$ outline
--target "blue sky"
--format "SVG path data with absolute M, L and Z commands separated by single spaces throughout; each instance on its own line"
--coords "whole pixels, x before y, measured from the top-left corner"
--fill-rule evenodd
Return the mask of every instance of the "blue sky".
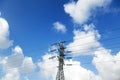
M 120 11 L 120 1 L 118 0 L 108 0 L 108 4 L 106 5 L 103 3 L 99 3 L 103 5 L 100 5 L 96 3 L 94 7 L 88 4 L 91 8 L 87 7 L 84 7 L 84 5 L 79 6 L 74 8 L 76 11 L 83 7 L 89 9 L 85 9 L 85 10 L 89 10 L 84 13 L 86 14 L 81 13 L 81 12 L 77 14 L 73 14 L 72 10 L 72 8 L 70 12 L 67 8 L 67 4 L 77 5 L 75 4 L 81 0 L 70 0 L 72 1 L 66 0 L 0 0 L 0 7 L 1 17 L 5 19 L 8 22 L 9 26 L 9 36 L 8 36 L 10 40 L 13 40 L 13 45 L 10 46 L 5 49 L 0 49 L 0 56 L 3 57 L 11 55 L 12 51 L 15 52 L 14 49 L 17 45 L 21 47 L 23 51 L 24 56 L 32 57 L 33 63 L 39 64 L 39 59 L 44 65 L 44 60 L 42 57 L 46 55 L 46 53 L 50 47 L 51 44 L 57 42 L 66 40 L 67 41 L 66 46 L 70 47 L 77 43 L 76 39 L 77 38 L 73 39 L 78 35 L 79 38 L 81 35 L 82 31 L 86 33 L 82 35 L 86 37 L 88 37 L 85 35 L 90 34 L 86 32 L 93 32 L 95 39 L 91 40 L 96 42 L 95 44 L 91 44 L 88 50 L 89 55 L 85 53 L 84 57 L 83 55 L 82 55 L 85 51 L 77 53 L 80 55 L 73 59 L 73 60 L 77 61 L 81 63 L 80 70 L 81 66 L 86 69 L 93 71 L 93 73 L 98 74 L 99 74 L 99 70 L 98 70 L 94 67 L 98 65 L 93 65 L 92 63 L 95 59 L 94 54 L 90 53 L 89 49 L 98 47 L 99 46 L 102 48 L 111 50 L 110 54 L 113 58 L 113 55 L 117 56 L 117 55 L 120 50 L 119 42 L 120 40 Z M 33 76 L 38 73 L 33 73 L 32 77 L 28 76 L 29 79 L 22 79 L 22 78 L 19 80 L 37 80 L 34 78 L 38 78 L 38 76 Z M 79 15 L 85 17 L 88 19 L 84 19 L 80 17 L 76 18 L 76 15 L 80 16 Z M 119 76 L 117 79 L 113 78 L 115 80 L 119 80 L 120 78 Z M 85 47 L 81 48 L 80 46 L 79 50 L 84 48 L 88 49 Z M 106 79 L 109 79 L 107 78 L 103 78 L 103 76 L 102 76 L 102 80 Z M 70 49 L 74 51 L 79 49 Z M 41 64 L 39 69 L 42 69 Z M 0 80 L 2 80 L 2 78 L 0 75 Z M 86 24 L 89 27 L 85 27 Z M 50 80 L 52 79 L 44 79 L 46 80 Z M 97 80 L 101 80 L 101 79 L 94 79 Z M 85 45 L 90 45 L 86 43 Z M 98 33 L 96 32 L 94 31 L 98 31 Z M 27 60 L 31 60 L 29 59 L 27 58 Z M 40 79 L 45 80 L 41 78 L 40 78 Z M 97 0 L 100 1 L 102 0 Z M 90 47 L 93 46 L 95 47 Z M 89 79 L 84 79 L 87 80 Z
M 62 5 L 68 2 L 68 0 L 62 1 L 64 0 L 59 1 L 55 0 L 53 1 L 41 0 L 43 1 L 35 0 L 37 1 L 29 0 L 10 0 L 12 1 L 1 0 L 0 7 L 1 12 L 2 14 L 1 16 L 7 20 L 9 24 L 10 28 L 10 38 L 14 40 L 14 45 L 18 44 L 25 49 L 23 50 L 28 52 L 32 50 L 37 51 L 37 54 L 35 52 L 34 54 L 38 55 L 39 57 L 40 53 L 38 54 L 38 52 L 44 49 L 46 50 L 51 43 L 58 42 L 58 41 L 71 39 L 71 41 L 73 36 L 72 29 L 73 31 L 73 26 L 71 18 L 65 12 Z M 108 13 L 103 12 L 105 11 L 98 11 L 98 13 L 96 13 L 96 17 L 94 18 L 90 18 L 93 19 L 88 22 L 94 22 L 94 25 L 95 23 L 97 29 L 101 32 L 103 32 L 108 33 L 105 31 L 109 30 L 119 28 L 120 23 L 119 22 L 120 17 L 119 12 L 115 12 L 111 11 Z M 56 33 L 54 29 L 53 28 L 53 23 L 57 21 L 59 21 L 66 25 L 66 26 L 68 30 L 66 34 L 62 34 Z M 110 6 L 110 10 L 119 8 L 119 0 L 113 0 L 113 2 Z M 29 53 L 24 53 L 27 55 L 29 55 Z M 113 36 L 108 36 L 111 37 Z M 48 34 L 49 32 L 49 36 Z M 114 32 L 115 34 L 115 31 Z M 118 35 L 118 32 L 117 33 Z M 104 35 L 103 36 L 104 38 Z
M 41 48 L 42 50 L 43 51 L 44 48 L 46 50 L 50 44 L 63 40 L 69 39 L 70 34 L 65 34 L 64 36 L 55 32 L 55 30 L 51 27 L 53 27 L 53 23 L 57 21 L 61 21 L 61 22 L 66 24 L 66 26 L 72 24 L 67 22 L 71 22 L 67 16 L 64 12 L 63 7 L 63 3 L 65 3 L 65 1 L 51 1 L 49 2 L 46 0 L 39 1 L 39 0 L 34 1 L 30 0 L 26 1 L 18 0 L 14 0 L 12 1 L 1 1 L 1 7 L 2 17 L 4 17 L 9 22 L 10 30 L 10 34 L 11 39 L 14 39 L 14 44 L 18 44 L 22 47 L 25 48 L 25 51 L 33 50 L 37 51 L 37 56 L 41 56 L 40 52 L 39 55 L 38 52 L 39 52 Z M 70 27 L 70 31 L 68 31 L 68 33 L 72 33 L 72 29 Z M 28 47 L 29 45 L 29 49 Z M 42 53 L 44 52 L 41 52 Z M 26 54 L 27 56 L 27 53 Z M 28 54 L 29 56 L 29 53 Z

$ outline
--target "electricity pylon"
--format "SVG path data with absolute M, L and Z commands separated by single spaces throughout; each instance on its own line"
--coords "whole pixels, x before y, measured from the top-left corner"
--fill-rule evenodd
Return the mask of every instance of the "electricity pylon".
M 64 42 L 57 43 L 59 44 L 59 50 L 58 48 L 59 53 L 58 58 L 59 63 L 58 70 L 56 78 L 56 80 L 65 80 L 64 75 L 63 64 L 64 66 L 64 58 L 65 56 L 64 51 L 65 47 L 64 46 Z
M 59 46 L 58 51 L 59 53 L 57 57 L 59 62 L 57 75 L 56 76 L 56 80 L 65 80 L 64 74 L 64 70 L 63 67 L 65 64 L 64 65 L 64 60 L 66 55 L 64 54 L 65 50 L 65 49 L 64 45 L 65 41 L 61 42 L 52 44 L 52 47 L 54 45 L 58 45 Z M 53 56 L 48 59 L 52 59 L 56 57 L 57 56 Z M 49 51 L 52 52 L 53 52 L 57 50 L 58 49 L 54 49 L 54 50 Z M 68 64 L 66 65 L 71 66 L 73 64 Z M 67 59 L 70 59 L 72 57 L 67 57 Z

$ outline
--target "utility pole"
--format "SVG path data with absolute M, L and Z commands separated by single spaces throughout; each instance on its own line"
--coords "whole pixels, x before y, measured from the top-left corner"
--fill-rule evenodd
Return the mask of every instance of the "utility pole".
M 64 56 L 65 58 L 64 50 L 65 52 L 64 42 L 60 42 L 59 44 L 58 42 L 59 47 L 58 51 L 59 51 L 58 59 L 59 63 L 58 70 L 56 78 L 56 80 L 65 80 L 64 75 L 63 64 L 64 66 Z

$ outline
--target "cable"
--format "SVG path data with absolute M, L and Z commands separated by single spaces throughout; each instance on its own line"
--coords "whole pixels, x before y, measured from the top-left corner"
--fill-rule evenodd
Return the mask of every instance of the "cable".
M 90 53 L 96 51 L 105 50 L 105 48 L 102 48 L 98 50 L 95 50 L 101 47 L 96 47 L 96 48 L 88 51 L 88 49 L 80 49 L 76 51 L 72 51 L 71 53 L 80 53 L 80 51 L 83 53 Z M 120 47 L 120 45 L 118 45 L 117 48 L 116 47 L 116 46 L 109 47 L 109 48 L 116 49 L 119 49 Z M 86 52 L 86 50 L 87 50 L 87 51 Z
M 118 60 L 109 60 L 96 62 L 94 63 L 102 63 L 111 62 L 115 62 L 120 61 L 120 59 L 116 59 Z M 91 62 L 86 62 L 84 63 L 80 63 L 83 64 L 91 64 Z M 15 69 L 17 68 L 9 68 L 7 71 L 14 69 Z M 16 69 L 22 69 L 22 67 L 19 67 Z M 4 72 L 5 71 L 0 71 L 0 72 Z
M 84 50 L 85 52 L 86 53 L 92 52 L 90 51 L 85 51 L 86 50 L 88 49 L 80 49 L 77 51 L 73 51 L 73 53 L 76 53 L 82 50 Z M 113 47 L 108 47 L 111 48 L 116 48 L 116 46 L 111 46 Z M 98 51 L 94 49 L 93 51 Z M 118 49 L 120 46 L 117 46 Z M 105 49 L 101 49 L 99 50 L 103 50 Z M 15 63 L 17 62 L 12 62 Z M 110 45 L 109 44 L 109 46 L 110 46 Z M 99 47 L 98 46 L 98 48 L 99 48 Z
M 120 39 L 120 36 L 117 36 L 119 37 L 115 37 L 110 39 L 104 39 L 100 41 L 104 41 L 103 42 L 116 39 Z M 95 43 L 97 41 L 94 41 L 90 42 L 92 41 L 85 43 L 79 45 L 71 46 L 73 47 L 85 45 L 87 44 L 88 45 L 90 43 Z M 68 47 L 66 48 L 70 48 L 72 47 Z
M 24 53 L 30 53 L 30 54 L 34 52 L 37 52 L 38 50 L 26 50 L 26 51 L 23 51 Z M 113 28 L 113 29 L 111 29 L 111 32 L 118 31 L 120 30 L 120 28 L 116 28 L 115 29 Z M 40 50 L 45 50 L 45 48 L 39 48 L 39 52 Z M 68 40 L 66 40 L 68 42 L 74 39 L 68 39 Z M 106 32 L 101 32 L 101 34 L 105 34 Z M 100 41 L 103 41 L 108 39 L 104 39 Z M 81 38 L 79 38 L 77 40 L 81 39 Z M 89 36 L 87 36 L 88 38 Z M 85 37 L 84 38 L 85 39 Z M 83 38 L 82 38 L 83 39 Z M 87 44 L 87 43 L 86 43 Z M 35 55 L 35 54 L 34 55 Z
M 105 41 L 110 40 L 112 39 L 110 39 L 104 39 L 104 41 L 107 40 Z M 118 39 L 116 38 L 111 38 L 114 39 Z M 119 36 L 118 38 L 120 38 Z M 74 45 L 73 47 L 75 47 Z M 68 40 L 67 39 L 67 41 L 68 41 Z M 86 44 L 87 44 L 87 43 L 86 42 Z M 78 45 L 77 44 L 77 46 L 78 46 Z M 79 44 L 79 46 L 80 46 L 80 45 Z
M 107 61 L 103 61 L 95 62 L 96 63 L 101 63 L 105 62 L 103 63 L 108 62 L 113 62 L 120 61 L 120 60 L 116 60 L 112 61 L 111 60 L 109 61 L 108 59 Z M 84 63 L 80 63 L 83 64 L 91 64 L 91 62 L 86 62 Z M 6 71 L 11 70 L 16 68 L 10 68 Z M 22 69 L 22 67 L 18 67 L 18 69 Z M 4 72 L 5 71 L 0 71 L 0 72 Z
M 85 43 L 78 45 L 77 45 L 70 47 L 66 47 L 69 49 L 70 48 L 71 50 L 72 47 L 76 47 L 84 45 L 88 45 L 90 43 L 94 43 L 95 41 L 90 42 L 92 41 Z M 106 41 L 109 41 L 115 39 L 119 39 L 120 37 L 119 35 L 118 37 L 116 37 L 109 39 L 110 38 L 106 39 L 100 40 L 104 42 Z M 25 53 L 27 53 L 38 52 L 34 50 L 35 51 L 30 50 L 30 52 L 26 51 L 22 51 Z M 40 48 L 39 52 L 41 50 Z M 49 51 L 48 53 L 50 53 Z M 44 48 L 44 50 L 45 50 L 45 49 Z M 34 55 L 35 55 L 35 54 L 34 53 Z
M 115 45 L 114 47 L 112 43 L 111 45 L 107 45 L 112 47 L 108 47 L 108 49 L 116 47 Z M 79 49 L 78 51 L 83 50 L 89 50 L 87 49 Z M 96 49 L 102 47 L 100 46 L 96 47 L 94 48 Z M 119 44 L 120 44 L 120 41 L 118 45 L 116 46 L 119 47 L 120 47 Z M 69 49 L 73 49 L 73 47 L 72 47 Z M 78 47 L 80 46 L 76 46 L 74 47 Z M 71 52 L 71 51 L 70 50 L 70 52 Z M 76 51 L 76 52 L 77 52 L 77 51 Z
M 84 39 L 87 37 L 87 38 L 92 36 L 94 34 L 90 35 L 80 38 L 78 38 L 75 40 Z M 119 31 L 120 29 L 120 28 L 116 28 L 118 29 L 111 29 L 112 31 L 110 32 Z M 105 32 L 101 32 L 101 35 L 105 34 Z M 71 39 L 67 40 L 65 41 L 71 41 Z M 84 32 L 84 31 L 83 30 L 83 32 Z
M 90 52 L 94 52 L 95 51 L 105 50 L 105 48 L 102 48 L 98 50 L 95 50 L 98 49 L 99 47 L 97 47 L 91 51 L 91 50 L 88 51 L 88 49 L 80 49 L 76 51 L 73 51 L 73 53 L 78 53 L 79 51 L 85 51 L 84 53 L 90 53 Z M 113 49 L 119 49 L 120 48 L 120 45 L 119 44 L 117 46 L 116 45 L 114 46 L 111 44 L 111 45 L 109 45 L 110 47 L 108 47 Z M 18 63 L 16 61 L 15 62 L 12 62 L 14 64 Z M 22 58 L 19 58 L 19 59 L 22 59 Z M 87 50 L 87 51 L 86 51 Z M 72 54 L 72 53 L 71 53 Z
M 75 45 L 75 46 L 68 47 L 66 48 L 67 49 L 69 50 L 69 49 L 75 48 L 75 47 L 78 47 L 83 45 L 83 47 L 89 45 L 89 43 L 94 43 L 94 42 L 87 42 L 87 43 L 84 43 L 79 45 Z M 115 37 L 111 39 L 105 39 L 103 40 L 104 43 L 106 41 L 114 40 L 114 39 L 120 39 L 120 36 L 117 37 Z M 109 45 L 109 46 L 112 46 L 114 43 L 113 44 L 112 43 L 109 43 L 112 44 L 112 45 Z M 79 52 L 80 50 L 86 50 L 86 49 L 80 49 Z M 101 46 L 103 46 L 101 45 Z M 84 44 L 84 45 L 83 44 Z M 97 47 L 96 47 L 97 48 Z

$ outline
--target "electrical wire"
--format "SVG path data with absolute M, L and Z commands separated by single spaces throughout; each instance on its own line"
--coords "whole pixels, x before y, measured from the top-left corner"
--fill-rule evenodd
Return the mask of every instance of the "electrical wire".
M 106 48 L 100 48 L 100 47 L 96 47 L 95 49 L 89 50 L 88 49 L 80 49 L 76 51 L 71 51 L 71 53 L 81 53 L 82 52 L 82 53 L 90 53 L 95 51 L 101 51 L 101 50 L 105 50 Z M 108 49 L 111 49 L 112 48 L 112 49 L 120 49 L 120 45 L 109 47 Z M 100 49 L 99 48 L 100 48 Z M 97 49 L 97 50 L 96 50 Z M 98 49 L 99 49 L 99 50 Z
M 26 51 L 23 51 L 24 53 L 33 53 L 33 52 L 38 52 L 36 50 L 26 50 Z M 120 31 L 120 28 L 113 28 L 113 29 L 112 28 L 110 32 L 114 32 L 114 31 Z M 90 35 L 88 36 L 83 37 L 82 39 L 85 39 L 87 37 L 88 38 L 88 37 L 91 37 Z M 64 41 L 70 42 L 71 40 L 73 40 L 73 39 L 69 39 Z M 45 48 L 39 48 L 39 52 L 40 50 L 45 50 Z M 105 34 L 106 32 L 100 32 L 101 35 Z M 103 41 L 108 39 L 104 39 L 100 41 Z M 78 40 L 81 39 L 81 38 L 75 39 Z M 85 45 L 84 43 L 83 45 Z M 109 38 L 108 38 L 109 39 Z M 86 44 L 87 44 L 87 43 Z
M 106 50 L 104 48 L 101 48 L 102 49 L 96 50 L 97 48 L 99 48 L 99 47 L 97 47 L 94 49 L 92 51 L 90 50 L 88 51 L 88 49 L 80 49 L 76 51 L 73 51 L 73 53 L 77 53 L 81 51 L 86 51 L 84 53 L 90 53 L 90 52 L 94 52 L 94 51 Z M 112 49 L 119 49 L 120 48 L 120 45 L 119 44 L 117 46 L 115 45 L 114 47 L 113 44 L 109 45 L 110 46 L 109 48 L 112 48 Z M 11 62 L 16 64 L 16 61 L 15 62 Z M 76 46 L 76 47 L 79 47 L 80 45 L 79 46 Z M 8 57 L 10 57 L 9 55 Z M 75 46 L 74 46 L 75 47 Z M 72 49 L 72 48 L 71 48 Z
M 103 41 L 106 41 L 115 39 L 119 39 L 120 37 L 116 37 L 109 39 L 110 38 L 106 39 L 103 39 Z M 117 31 L 118 30 L 119 32 L 120 27 L 119 29 L 115 29 L 110 32 Z M 87 63 L 81 63 L 84 64 L 89 64 Z M 110 61 L 106 61 L 104 62 L 109 62 Z M 116 60 L 116 61 L 120 61 L 120 60 Z M 101 62 L 97 62 L 95 63 L 99 63 Z M 70 39 L 71 40 L 66 40 L 68 41 L 72 40 Z M 118 47 L 115 48 L 119 48 L 120 46 Z M 102 33 L 103 34 L 106 32 Z M 86 45 L 87 44 L 89 43 L 86 43 Z M 85 45 L 85 44 L 81 44 L 84 45 Z M 81 45 L 76 45 L 79 46 Z M 110 47 L 113 48 L 115 47 Z M 81 39 L 80 37 L 79 39 Z M 88 42 L 90 43 L 92 42 Z M 73 47 L 75 47 L 74 45 Z M 40 50 L 42 50 L 41 48 Z M 103 62 L 105 61 L 101 61 Z M 89 37 L 89 36 L 88 35 L 88 37 Z M 84 37 L 84 39 L 85 39 L 85 38 Z M 83 50 L 83 49 L 82 48 L 82 50 Z M 113 62 L 113 61 L 112 60 L 112 62 Z M 13 68 L 12 67 L 12 69 L 13 69 Z M 1 71 L 0 70 L 0 72 L 1 72 Z
M 94 34 L 90 35 L 80 38 L 82 37 L 76 39 L 76 40 L 83 39 L 87 38 L 92 36 Z M 109 32 L 120 31 L 120 28 L 116 28 L 118 29 L 111 29 L 111 31 Z M 103 35 L 107 32 L 102 32 L 99 34 Z M 69 40 L 65 40 L 68 42 L 72 40 L 73 39 L 67 39 Z M 83 30 L 83 32 L 84 32 L 84 31 Z
M 70 47 L 66 47 L 69 48 L 70 48 L 78 46 L 89 45 L 87 44 L 91 43 L 89 44 L 94 43 L 98 41 L 90 41 L 85 43 L 84 43 Z M 104 39 L 100 41 L 104 42 L 116 39 L 120 39 L 120 36 L 116 37 L 114 37 L 110 39 Z
M 115 59 L 117 60 L 106 60 L 97 62 L 93 62 L 96 64 L 97 63 L 103 63 L 110 62 L 114 62 L 115 63 L 120 61 L 120 59 Z M 22 71 L 22 67 L 17 67 L 15 68 L 8 68 L 7 71 L 14 69 L 21 69 Z M 83 64 L 91 64 L 91 62 L 83 62 L 85 63 L 80 63 Z M 0 72 L 4 72 L 5 71 L 0 71 Z

